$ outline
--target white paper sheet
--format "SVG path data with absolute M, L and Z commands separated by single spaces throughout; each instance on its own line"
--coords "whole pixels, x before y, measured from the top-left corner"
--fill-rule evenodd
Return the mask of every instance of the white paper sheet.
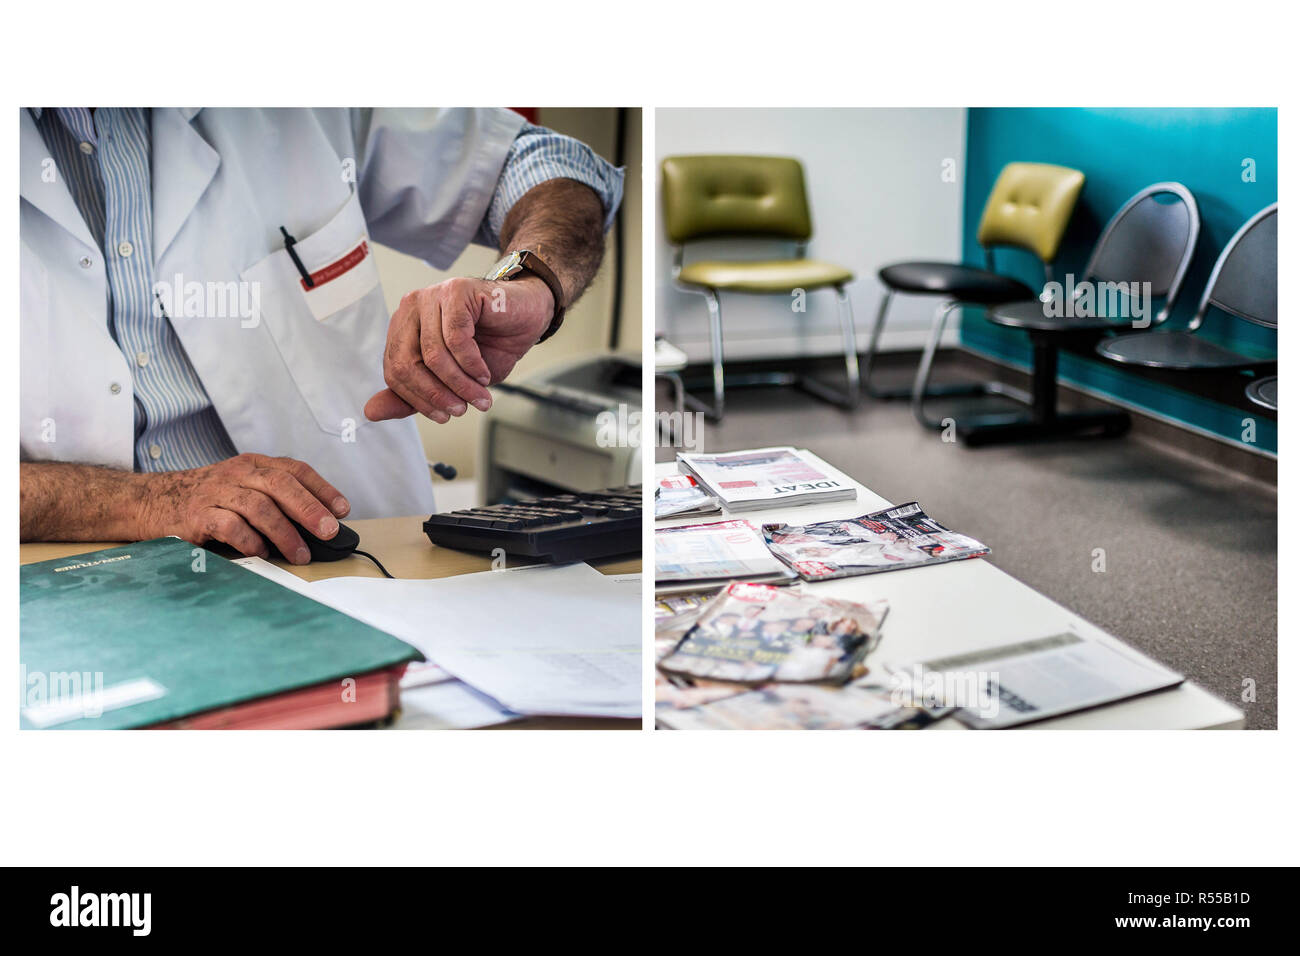
M 394 725 L 395 729 L 470 729 L 503 723 L 514 719 L 518 716 L 503 708 L 500 704 L 461 681 L 451 680 L 410 688 L 404 687 L 402 691 L 402 712 L 399 721 Z
M 609 577 L 584 564 L 491 571 L 434 580 L 397 580 L 345 577 L 311 583 L 309 590 L 315 598 L 408 642 L 455 676 L 517 714 L 639 717 L 641 710 L 640 585 L 632 576 Z
M 438 665 L 430 661 L 419 661 L 409 663 L 399 685 L 403 690 L 427 685 L 455 680 L 454 676 Z

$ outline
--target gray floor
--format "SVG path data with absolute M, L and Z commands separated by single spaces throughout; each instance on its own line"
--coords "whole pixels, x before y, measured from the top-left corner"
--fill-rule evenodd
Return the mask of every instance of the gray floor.
M 704 430 L 704 450 L 719 451 L 776 444 L 805 446 L 893 502 L 916 500 L 940 522 L 989 544 L 997 566 L 1243 709 L 1250 729 L 1277 727 L 1277 503 L 1275 490 L 1134 438 L 968 449 L 917 426 L 905 403 L 867 401 L 851 415 L 789 389 L 732 389 L 724 422 Z M 1105 549 L 1106 572 L 1093 572 L 1093 551 Z M 1243 702 L 1243 681 L 1254 682 L 1255 701 Z M 672 459 L 672 449 L 660 448 L 656 459 Z

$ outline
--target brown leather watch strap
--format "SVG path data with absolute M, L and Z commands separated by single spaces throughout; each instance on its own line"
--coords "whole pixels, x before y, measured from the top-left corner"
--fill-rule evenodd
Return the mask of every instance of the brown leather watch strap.
M 520 253 L 520 267 L 541 279 L 551 291 L 555 302 L 555 310 L 551 323 L 537 342 L 542 342 L 554 335 L 562 325 L 565 312 L 563 288 L 557 276 L 535 252 L 525 250 Z

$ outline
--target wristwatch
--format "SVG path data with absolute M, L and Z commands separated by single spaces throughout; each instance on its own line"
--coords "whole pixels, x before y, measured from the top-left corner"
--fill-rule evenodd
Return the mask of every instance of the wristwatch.
M 536 253 L 528 250 L 511 251 L 493 265 L 483 279 L 491 281 L 509 281 L 524 272 L 537 276 L 546 284 L 552 293 L 555 305 L 555 309 L 550 325 L 537 342 L 544 341 L 556 333 L 561 326 L 565 312 L 562 286 L 554 273 Z

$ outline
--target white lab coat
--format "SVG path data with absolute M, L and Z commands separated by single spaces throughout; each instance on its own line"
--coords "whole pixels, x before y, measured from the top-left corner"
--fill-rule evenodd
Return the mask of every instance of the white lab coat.
M 389 319 L 369 242 L 376 240 L 446 269 L 472 239 L 486 212 L 521 117 L 505 110 L 432 110 L 170 109 L 152 110 L 152 184 L 154 281 L 204 294 L 167 302 L 170 320 L 236 449 L 303 459 L 345 493 L 357 518 L 428 513 L 433 507 L 431 481 L 414 420 L 372 423 L 361 412 L 366 400 L 383 386 L 382 359 Z M 50 175 L 49 153 L 29 111 L 21 112 L 20 268 L 21 272 L 21 456 L 24 461 L 69 461 L 132 469 L 134 443 L 132 369 L 108 331 L 104 260 L 61 177 Z M 366 243 L 364 258 L 340 276 L 307 291 L 283 244 L 282 225 L 298 240 L 295 249 L 309 272 L 337 263 Z M 242 310 L 226 290 L 244 293 Z

